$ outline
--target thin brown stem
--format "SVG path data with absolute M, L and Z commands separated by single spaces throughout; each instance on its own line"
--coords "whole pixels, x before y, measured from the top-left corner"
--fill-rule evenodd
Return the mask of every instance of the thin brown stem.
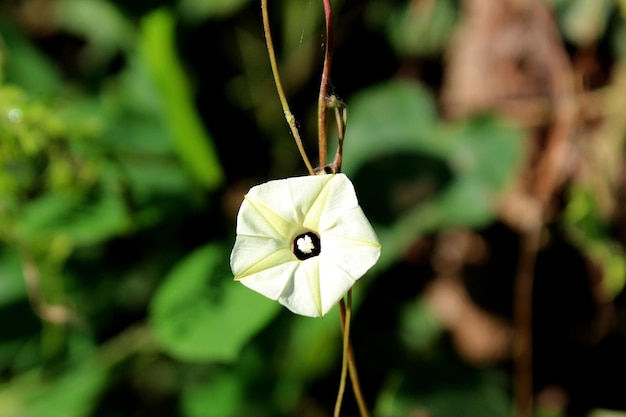
M 327 103 L 328 92 L 328 88 L 332 58 L 333 46 L 333 35 L 332 10 L 330 0 L 323 0 L 325 13 L 326 31 L 326 44 L 324 61 L 320 85 L 318 104 L 318 131 L 320 168 L 326 165 L 327 141 L 326 126 L 328 102 Z
M 576 86 L 575 77 L 568 54 L 562 41 L 553 15 L 544 1 L 538 0 L 508 0 L 522 19 L 530 25 L 527 32 L 536 37 L 535 45 L 539 45 L 533 54 L 544 63 L 552 104 L 553 121 L 545 140 L 545 144 L 536 165 L 536 172 L 529 190 L 537 206 L 538 216 L 522 230 L 520 253 L 515 284 L 514 315 L 514 373 L 513 388 L 515 413 L 516 417 L 531 417 L 533 413 L 533 368 L 532 331 L 533 313 L 532 308 L 535 265 L 543 227 L 546 219 L 551 215 L 550 210 L 555 193 L 564 183 L 567 176 L 571 174 L 567 158 L 570 153 L 571 140 L 575 135 L 579 113 L 579 104 L 576 98 Z
M 290 110 L 286 96 L 281 82 L 276 59 L 269 23 L 267 0 L 261 0 L 261 5 L 264 31 L 272 72 L 279 97 L 284 113 L 286 119 L 302 158 L 310 174 L 314 175 L 314 170 L 307 155 L 301 138 L 297 126 L 295 118 Z
M 348 354 L 350 346 L 350 337 L 349 339 L 350 331 L 351 305 L 351 289 L 348 293 L 348 306 L 344 316 L 342 316 L 343 340 L 342 368 L 339 388 L 334 411 L 334 417 L 339 417 L 342 403 L 345 391 L 346 379 L 348 368 Z
M 532 364 L 533 360 L 532 341 L 532 297 L 536 259 L 537 253 L 539 249 L 541 229 L 541 225 L 539 224 L 525 232 L 522 238 L 519 261 L 515 283 L 514 318 L 514 356 L 515 376 L 513 389 L 516 408 L 516 417 L 531 417 L 533 410 L 533 383 Z
M 352 386 L 355 397 L 360 413 L 360 417 L 370 417 L 361 389 L 351 341 L 348 338 L 348 366 Z M 347 313 L 345 304 L 343 298 L 339 303 L 341 315 L 342 330 L 344 333 L 344 338 L 348 330 L 350 329 L 346 327 L 346 321 Z M 351 308 L 351 288 L 348 292 L 348 303 Z

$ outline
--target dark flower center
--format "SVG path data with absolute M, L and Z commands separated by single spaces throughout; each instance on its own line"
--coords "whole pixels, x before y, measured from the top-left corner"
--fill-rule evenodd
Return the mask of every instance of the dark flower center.
M 315 233 L 310 231 L 297 235 L 294 239 L 292 249 L 295 256 L 300 260 L 305 260 L 312 257 L 319 255 L 321 251 L 321 245 L 319 236 Z

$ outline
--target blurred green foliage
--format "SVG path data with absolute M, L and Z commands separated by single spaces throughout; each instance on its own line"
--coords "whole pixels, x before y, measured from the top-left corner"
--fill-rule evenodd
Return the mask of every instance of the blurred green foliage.
M 0 4 L 0 360 L 0 417 L 77 417 L 152 416 L 215 417 L 328 416 L 334 403 L 340 368 L 341 338 L 337 308 L 322 320 L 295 317 L 276 304 L 232 281 L 228 263 L 237 207 L 247 187 L 271 178 L 305 173 L 284 122 L 269 70 L 257 3 L 244 0 L 61 0 L 46 2 L 27 0 Z M 480 231 L 497 221 L 499 197 L 521 179 L 532 152 L 523 128 L 493 112 L 450 122 L 440 114 L 440 76 L 396 76 L 417 61 L 435 63 L 435 73 L 442 70 L 448 45 L 463 17 L 462 2 L 450 0 L 424 1 L 342 0 L 335 3 L 338 39 L 333 80 L 350 107 L 343 168 L 353 180 L 362 204 L 384 245 L 381 261 L 356 287 L 354 343 L 366 398 L 376 416 L 498 417 L 511 413 L 511 388 L 509 363 L 474 364 L 464 361 L 455 350 L 443 322 L 430 311 L 421 295 L 425 271 L 409 258 L 418 241 L 452 229 Z M 324 32 L 320 1 L 269 2 L 286 85 L 310 149 L 314 149 L 317 79 Z M 594 200 L 593 187 L 582 185 L 566 194 L 560 225 L 570 241 L 601 267 L 612 300 L 623 294 L 626 272 L 623 247 Z M 594 0 L 551 0 L 561 35 L 571 49 L 601 45 L 605 60 L 618 62 L 626 58 L 626 3 Z M 573 417 L 603 405 L 588 400 Z M 358 415 L 348 393 L 344 415 Z M 624 415 L 598 408 L 592 417 Z
M 231 275 L 229 267 L 229 248 L 222 245 L 212 245 L 195 251 L 177 265 L 176 269 L 164 279 L 153 299 L 151 311 L 152 324 L 160 344 L 178 359 L 189 361 L 210 361 L 231 362 L 236 361 L 242 348 L 248 341 L 249 337 L 263 327 L 275 316 L 279 309 L 278 303 L 256 296 L 242 286 L 235 285 L 228 279 Z
M 352 99 L 350 111 L 350 128 L 346 135 L 346 160 L 343 170 L 354 178 L 356 188 L 360 190 L 361 203 L 374 222 L 380 224 L 377 229 L 384 251 L 378 266 L 384 268 L 404 253 L 414 240 L 416 233 L 423 234 L 436 230 L 454 227 L 478 227 L 493 219 L 497 193 L 509 183 L 525 157 L 521 132 L 491 117 L 480 116 L 457 125 L 439 122 L 431 96 L 418 84 L 401 81 L 371 87 Z

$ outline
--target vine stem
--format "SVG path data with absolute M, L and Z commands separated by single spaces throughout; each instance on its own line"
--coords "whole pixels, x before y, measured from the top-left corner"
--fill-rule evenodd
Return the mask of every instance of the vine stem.
M 546 3 L 540 0 L 527 1 L 509 0 L 525 22 L 535 22 L 543 31 L 540 51 L 546 64 L 546 75 L 551 99 L 554 103 L 553 116 L 541 156 L 536 164 L 536 172 L 530 191 L 537 206 L 535 220 L 523 229 L 518 266 L 515 283 L 514 316 L 514 373 L 513 388 L 514 416 L 519 417 L 532 417 L 534 410 L 533 361 L 533 290 L 537 257 L 540 249 L 542 228 L 551 215 L 549 209 L 555 198 L 555 194 L 571 174 L 567 156 L 572 139 L 576 136 L 577 123 L 579 119 L 580 105 L 577 100 L 576 76 L 552 14 Z
M 349 338 L 350 330 L 351 306 L 351 290 L 349 290 L 347 296 L 348 300 L 347 305 L 347 309 L 342 316 L 343 342 L 342 367 L 339 388 L 334 411 L 334 417 L 339 417 L 340 415 L 341 406 L 345 391 L 346 379 L 348 368 L 348 354 L 350 346 L 350 336 Z
M 333 417 L 339 417 L 345 391 L 346 379 L 348 372 L 361 417 L 370 417 L 360 386 L 352 345 L 350 339 L 350 324 L 352 304 L 352 288 L 347 292 L 347 309 L 343 298 L 339 303 L 341 315 L 341 324 L 343 335 L 343 349 L 341 379 Z M 327 139 L 326 128 L 329 103 L 328 93 L 329 77 L 332 59 L 333 45 L 333 30 L 331 0 L 323 0 L 325 13 L 326 33 L 326 45 L 318 103 L 318 137 L 320 168 L 326 167 Z M 267 0 L 261 0 L 261 5 L 264 31 L 272 72 L 281 104 L 286 118 L 304 162 L 310 174 L 315 176 L 315 172 L 306 154 L 297 126 L 295 118 L 290 110 L 286 96 L 283 89 L 277 65 L 269 23 Z M 337 154 L 333 163 L 335 173 L 341 170 L 343 140 L 346 123 L 346 106 L 334 97 L 332 104 L 335 109 L 339 140 Z
M 348 344 L 347 349 L 347 359 L 351 382 L 356 401 L 360 412 L 360 417 L 370 417 L 361 389 L 352 346 L 349 334 L 349 324 L 351 305 L 352 289 L 350 289 L 347 296 L 348 302 L 348 307 L 347 309 L 343 299 L 339 301 L 342 329 L 344 336 L 344 344 L 346 339 Z M 346 355 L 346 353 L 344 349 L 344 359 Z
M 343 147 L 343 142 L 347 116 L 345 104 L 341 102 L 335 97 L 329 100 L 328 89 L 333 49 L 333 28 L 331 0 L 323 0 L 325 14 L 326 32 L 326 46 L 318 100 L 318 114 L 319 164 L 320 168 L 326 166 L 327 143 L 327 133 L 326 129 L 327 119 L 327 113 L 330 101 L 335 113 L 338 132 L 338 144 L 337 153 L 333 162 L 334 173 L 341 170 Z M 341 325 L 343 336 L 342 368 L 339 389 L 333 417 L 339 417 L 342 402 L 345 391 L 347 369 L 349 371 L 352 387 L 361 417 L 370 417 L 361 389 L 352 346 L 350 338 L 350 328 L 352 304 L 352 287 L 347 291 L 347 308 L 343 298 L 339 302 L 341 317 Z
M 541 223 L 525 231 L 521 241 L 520 256 L 517 273 L 515 278 L 514 323 L 515 328 L 514 339 L 514 371 L 516 377 L 513 384 L 513 390 L 516 408 L 514 414 L 518 417 L 531 417 L 533 410 L 533 403 L 532 364 L 533 360 L 532 341 L 532 297 L 536 259 L 540 244 Z
M 334 95 L 329 99 L 329 106 L 334 108 L 337 128 L 338 136 L 338 144 L 336 154 L 333 162 L 334 172 L 338 173 L 341 171 L 343 150 L 344 135 L 347 123 L 347 108 L 345 104 Z
M 325 14 L 326 32 L 326 44 L 323 68 L 321 78 L 318 102 L 318 129 L 319 151 L 319 166 L 323 168 L 326 164 L 327 143 L 326 124 L 327 120 L 328 96 L 328 87 L 332 60 L 333 44 L 333 32 L 331 0 L 323 0 Z
M 264 32 L 273 76 L 279 97 L 284 113 L 287 122 L 290 128 L 298 149 L 310 175 L 314 175 L 315 172 L 305 151 L 303 143 L 298 130 L 295 118 L 291 111 L 282 85 L 278 68 L 270 29 L 267 2 L 267 0 L 261 0 L 261 6 Z

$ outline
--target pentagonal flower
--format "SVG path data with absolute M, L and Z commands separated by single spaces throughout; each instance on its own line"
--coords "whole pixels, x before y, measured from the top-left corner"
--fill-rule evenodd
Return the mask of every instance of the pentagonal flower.
M 341 299 L 360 277 L 376 263 L 380 254 L 380 245 L 373 229 L 359 206 L 353 185 L 344 174 L 299 177 L 270 181 L 252 188 L 245 197 L 237 217 L 236 239 L 230 261 L 235 280 L 273 300 L 277 300 L 293 312 L 304 316 L 322 317 Z

